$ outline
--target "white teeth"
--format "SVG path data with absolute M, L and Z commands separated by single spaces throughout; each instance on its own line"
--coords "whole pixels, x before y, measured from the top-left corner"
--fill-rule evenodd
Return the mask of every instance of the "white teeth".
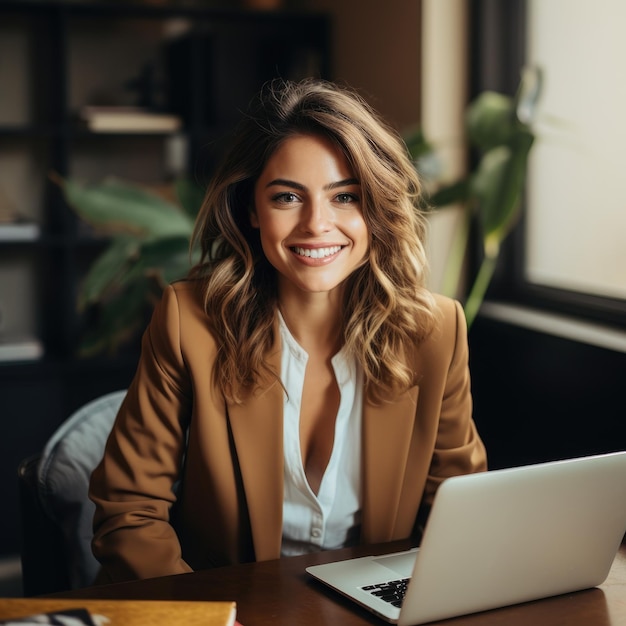
M 315 259 L 324 258 L 335 254 L 341 250 L 341 246 L 337 245 L 337 246 L 328 247 L 324 248 L 306 249 L 300 247 L 296 247 L 292 248 L 298 255 Z

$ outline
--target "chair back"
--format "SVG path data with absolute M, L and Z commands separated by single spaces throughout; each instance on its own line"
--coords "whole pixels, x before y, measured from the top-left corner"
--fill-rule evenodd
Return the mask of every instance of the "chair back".
M 22 518 L 22 570 L 24 595 L 29 596 L 85 587 L 93 584 L 100 565 L 91 552 L 92 526 L 95 505 L 88 498 L 89 481 L 92 471 L 102 458 L 106 441 L 126 391 L 122 390 L 107 394 L 84 405 L 63 422 L 47 442 L 41 455 L 23 460 L 18 469 Z

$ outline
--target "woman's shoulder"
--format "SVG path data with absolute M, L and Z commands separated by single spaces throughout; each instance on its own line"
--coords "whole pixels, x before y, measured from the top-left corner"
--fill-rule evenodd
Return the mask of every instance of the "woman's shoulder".
M 459 318 L 464 318 L 463 310 L 462 306 L 458 300 L 436 293 L 432 294 L 434 300 L 437 322 L 438 327 L 449 328 L 451 325 L 455 327 L 459 324 Z
M 422 340 L 418 346 L 417 353 L 422 359 L 446 362 L 456 351 L 461 344 L 467 343 L 467 329 L 464 312 L 460 302 L 452 298 L 438 294 L 432 294 L 434 302 L 435 324 L 432 330 L 426 338 Z
M 164 290 L 160 301 L 155 308 L 150 329 L 152 344 L 155 349 L 161 352 L 173 351 L 177 354 L 183 354 L 187 360 L 192 360 L 193 355 L 200 354 L 210 354 L 215 348 L 215 340 L 210 322 L 204 308 L 204 300 L 201 280 L 181 280 L 168 285 Z
M 203 304 L 202 281 L 195 279 L 182 279 L 168 285 L 164 290 L 162 296 L 162 306 L 168 307 L 174 305 L 178 310 L 181 315 L 198 315 L 206 317 Z
M 202 282 L 194 279 L 189 280 L 185 279 L 170 284 L 164 289 L 161 299 L 155 310 L 154 318 L 157 323 L 178 328 L 200 325 L 206 328 L 208 321 L 204 305 Z
M 199 279 L 192 279 L 186 278 L 175 281 L 168 286 L 165 291 L 171 291 L 178 299 L 182 301 L 188 306 L 202 306 L 203 294 L 203 282 Z

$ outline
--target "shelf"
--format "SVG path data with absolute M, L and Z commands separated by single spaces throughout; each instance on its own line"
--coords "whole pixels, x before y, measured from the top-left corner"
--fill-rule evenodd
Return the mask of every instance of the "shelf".
M 39 225 L 35 223 L 0 223 L 0 244 L 18 242 L 30 242 L 37 241 L 40 237 L 41 234 Z
M 109 241 L 93 234 L 64 200 L 61 188 L 50 179 L 50 173 L 91 184 L 113 176 L 134 183 L 159 186 L 181 175 L 204 181 L 210 177 L 239 116 L 261 84 L 278 76 L 289 79 L 329 75 L 330 22 L 326 14 L 301 10 L 257 11 L 228 7 L 205 6 L 199 1 L 162 5 L 125 2 L 38 0 L 8 0 L 0 2 L 0 57 L 12 59 L 11 64 L 0 64 L 0 84 L 11 84 L 11 90 L 0 101 L 0 213 L 22 217 L 29 223 L 0 227 L 0 309 L 4 309 L 6 330 L 40 337 L 46 355 L 73 362 L 84 321 L 76 307 L 81 281 Z M 172 131 L 130 131 L 95 132 L 81 125 L 80 112 L 91 106 L 136 106 L 166 112 L 180 120 L 180 127 Z
M 4 340 L 0 339 L 0 364 L 4 364 L 18 362 L 26 362 L 37 361 L 43 357 L 44 351 L 41 341 L 35 338 L 14 338 Z
M 0 2 L 0 57 L 12 60 L 0 65 L 0 84 L 12 86 L 0 101 L 0 315 L 0 336 L 37 336 L 45 356 L 31 352 L 44 381 L 72 369 L 85 320 L 76 307 L 81 284 L 92 263 L 107 246 L 107 238 L 94 235 L 65 201 L 61 188 L 51 180 L 50 174 L 94 184 L 112 176 L 138 184 L 161 186 L 179 175 L 205 181 L 210 177 L 241 112 L 263 83 L 278 76 L 289 79 L 329 75 L 330 24 L 327 15 L 300 10 L 256 11 L 224 6 L 206 6 L 200 1 L 156 5 L 131 2 L 36 0 L 4 0 Z M 146 109 L 164 111 L 180 120 L 180 126 L 172 130 L 111 128 L 111 132 L 93 132 L 81 123 L 80 112 L 91 106 L 139 106 Z M 2 373 L 23 366 L 11 357 L 11 366 L 3 364 Z M 3 226 L 6 216 L 18 216 L 20 223 Z M 45 369 L 52 358 L 64 367 Z M 94 366 L 84 373 L 108 370 Z

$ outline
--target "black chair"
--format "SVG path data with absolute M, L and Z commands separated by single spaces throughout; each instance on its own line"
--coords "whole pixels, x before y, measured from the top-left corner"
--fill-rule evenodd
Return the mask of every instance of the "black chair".
M 91 472 L 102 457 L 105 443 L 120 405 L 125 395 L 125 391 L 116 391 L 99 398 L 78 409 L 56 430 L 40 454 L 23 459 L 18 468 L 18 483 L 21 515 L 22 545 L 21 553 L 23 590 L 25 596 L 40 595 L 84 587 L 93 583 L 99 567 L 91 552 L 92 524 L 94 505 L 88 498 L 88 488 Z

